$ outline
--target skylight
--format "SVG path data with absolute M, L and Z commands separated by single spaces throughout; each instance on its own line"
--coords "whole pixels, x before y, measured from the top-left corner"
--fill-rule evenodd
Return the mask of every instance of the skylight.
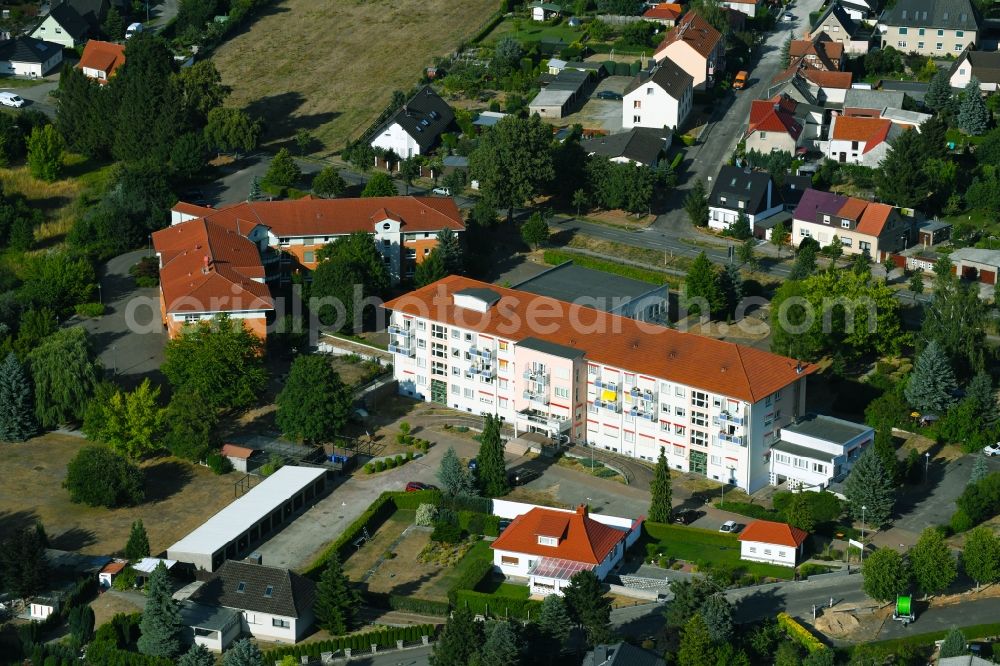
M 244 593 L 246 588 L 246 583 L 244 582 L 239 582 L 238 586 L 237 587 L 237 592 L 240 593 Z
M 273 593 L 273 586 L 268 585 L 265 590 L 264 595 L 264 596 L 268 598 L 272 597 Z

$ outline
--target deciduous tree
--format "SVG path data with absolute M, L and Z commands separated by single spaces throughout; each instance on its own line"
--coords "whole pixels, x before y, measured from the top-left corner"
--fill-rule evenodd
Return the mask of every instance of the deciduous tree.
M 477 481 L 482 497 L 499 497 L 505 495 L 509 490 L 504 458 L 504 448 L 501 438 L 501 417 L 490 414 L 486 414 L 484 418 L 484 424 L 479 452 L 477 459 Z
M 345 385 L 326 357 L 321 355 L 300 355 L 293 361 L 289 375 L 284 387 L 277 397 L 276 423 L 285 436 L 310 445 L 332 441 L 347 422 L 353 402 L 353 388 Z
M 772 229 L 770 242 L 774 245 L 778 252 L 779 258 L 781 255 L 781 251 L 783 247 L 788 241 L 789 234 L 788 230 L 783 222 L 779 221 Z
M 204 460 L 210 451 L 217 447 L 219 443 L 216 430 L 219 420 L 218 411 L 211 401 L 206 400 L 195 390 L 179 390 L 174 393 L 166 411 L 166 422 L 168 427 L 164 437 L 164 445 L 175 456 L 196 462 Z
M 332 635 L 344 635 L 354 626 L 356 613 L 361 602 L 357 593 L 349 584 L 343 572 L 338 555 L 334 552 L 329 558 L 321 578 L 316 588 L 316 599 L 314 603 L 314 609 L 318 624 Z
M 62 173 L 65 142 L 54 125 L 48 124 L 33 129 L 27 144 L 29 169 L 34 177 L 51 182 L 57 180 Z
M 373 174 L 366 184 L 361 194 L 361 197 L 381 197 L 396 196 L 398 193 L 396 187 L 389 174 L 379 171 Z
M 913 576 L 925 596 L 936 594 L 946 589 L 955 579 L 957 575 L 957 567 L 955 559 L 945 541 L 939 528 L 935 526 L 924 528 L 918 541 L 910 551 L 909 558 Z
M 690 313 L 708 316 L 721 312 L 725 306 L 725 300 L 719 285 L 719 279 L 718 272 L 708 259 L 703 250 L 692 263 L 685 280 L 684 304 Z
M 526 119 L 510 114 L 480 137 L 479 145 L 470 155 L 470 170 L 472 177 L 478 180 L 484 197 L 494 209 L 505 208 L 508 212 L 508 222 L 512 222 L 514 207 L 523 205 L 539 193 L 542 186 L 554 177 L 551 146 L 552 142 L 551 129 L 536 115 Z
M 109 508 L 139 504 L 144 499 L 143 476 L 140 469 L 104 446 L 89 446 L 81 448 L 67 466 L 67 475 L 62 485 L 68 490 L 71 501 L 92 506 L 103 506 Z
M 301 176 L 301 171 L 298 165 L 293 158 L 287 148 L 281 148 L 272 160 L 262 182 L 266 186 L 281 188 L 286 188 L 295 185 Z
M 347 188 L 347 184 L 336 169 L 332 167 L 326 167 L 313 178 L 312 187 L 314 193 L 325 198 L 333 198 L 343 195 Z
M 524 242 L 536 250 L 549 239 L 549 228 L 547 223 L 539 212 L 535 212 L 522 224 L 520 232 Z
M 977 527 L 968 533 L 962 553 L 962 560 L 963 568 L 970 578 L 976 581 L 977 588 L 983 584 L 988 584 L 1000 581 L 1000 538 L 989 527 Z
M 249 152 L 258 147 L 262 130 L 262 124 L 259 119 L 254 119 L 242 110 L 229 107 L 217 107 L 210 110 L 207 115 L 207 121 L 204 131 L 205 138 L 208 145 L 222 152 L 235 152 L 238 156 L 240 152 Z
M 845 485 L 845 494 L 849 502 L 850 513 L 857 520 L 861 520 L 864 513 L 864 521 L 871 527 L 878 527 L 886 523 L 891 516 L 895 501 L 895 495 L 892 478 L 885 469 L 879 456 L 873 447 L 869 447 L 861 455 L 850 472 Z M 862 505 L 866 507 L 863 513 Z
M 661 447 L 650 488 L 651 502 L 648 517 L 649 522 L 669 523 L 672 510 L 672 488 L 669 465 L 665 455 L 665 447 Z
M 200 128 L 206 125 L 209 114 L 215 109 L 220 108 L 231 92 L 231 87 L 224 85 L 213 60 L 206 59 L 195 62 L 192 66 L 182 68 L 175 76 L 181 100 L 189 122 L 195 127 Z
M 172 658 L 180 653 L 184 645 L 183 637 L 184 625 L 181 619 L 179 606 L 173 599 L 166 566 L 161 561 L 150 575 L 146 587 L 145 605 L 140 624 L 141 634 L 137 642 L 138 651 L 147 655 Z
M 916 409 L 924 413 L 943 414 L 955 401 L 953 394 L 957 386 L 954 373 L 944 353 L 936 340 L 932 340 L 918 356 L 904 392 L 907 401 Z
M 319 320 L 327 325 L 333 325 L 343 330 L 360 330 L 366 317 L 370 316 L 374 310 L 374 306 L 364 304 L 364 299 L 382 294 L 388 289 L 390 282 L 389 273 L 370 235 L 366 232 L 356 232 L 337 239 L 334 243 L 324 246 L 317 254 L 319 264 L 313 273 L 311 297 L 310 310 L 318 313 Z
M 12 442 L 23 441 L 37 433 L 37 422 L 35 418 L 32 387 L 25 369 L 12 351 L 0 365 L 0 440 Z
M 875 600 L 883 602 L 895 601 L 897 595 L 903 594 L 909 589 L 910 581 L 910 574 L 908 565 L 900 553 L 890 548 L 881 548 L 866 556 L 862 567 L 863 587 L 866 594 Z
M 154 451 L 159 447 L 164 426 L 164 410 L 158 403 L 160 391 L 159 387 L 153 387 L 147 377 L 133 392 L 115 391 L 103 406 L 102 417 L 96 420 L 96 427 L 89 428 L 88 437 L 107 444 L 116 452 L 132 460 L 137 460 Z M 91 425 L 95 421 L 88 421 L 87 426 Z
M 816 521 L 813 511 L 813 507 L 805 493 L 796 493 L 790 499 L 782 514 L 786 522 L 794 527 L 810 532 L 814 529 Z
M 88 399 L 97 381 L 97 373 L 88 339 L 82 326 L 61 329 L 42 341 L 29 355 L 29 363 L 35 386 L 35 410 L 39 423 L 44 427 L 53 427 L 81 418 Z

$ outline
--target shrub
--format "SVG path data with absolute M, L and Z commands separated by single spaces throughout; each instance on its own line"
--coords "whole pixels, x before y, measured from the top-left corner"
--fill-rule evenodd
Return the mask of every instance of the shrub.
M 404 510 L 417 510 L 422 504 L 430 504 L 436 507 L 441 503 L 442 496 L 440 491 L 436 490 L 423 490 L 414 492 L 397 492 L 391 493 L 394 498 L 394 503 L 397 509 Z
M 473 614 L 480 614 L 492 617 L 512 617 L 522 619 L 537 618 L 541 610 L 542 602 L 524 598 L 515 598 L 497 594 L 491 594 L 469 590 L 457 590 L 455 607 L 469 608 Z
M 405 461 L 409 462 L 409 461 L 413 460 L 414 455 L 412 451 L 407 451 L 405 455 Z
M 394 459 L 396 466 L 400 466 L 404 464 L 405 463 L 407 459 L 402 455 L 397 455 Z
M 810 654 L 826 648 L 811 632 L 786 613 L 782 612 L 777 615 L 778 625 L 782 627 L 788 636 L 805 648 Z
M 493 567 L 492 558 L 487 559 L 480 559 L 472 561 L 465 569 L 454 583 L 448 593 L 449 600 L 453 605 L 457 605 L 458 593 L 461 591 L 470 591 L 476 588 L 483 580 L 488 575 L 492 572 Z
M 387 458 L 385 461 L 385 465 L 388 469 L 392 469 L 396 468 L 397 464 L 397 462 L 395 458 Z
M 321 555 L 308 566 L 304 572 L 306 576 L 317 577 L 322 573 L 331 554 L 336 553 L 342 561 L 354 550 L 353 542 L 366 526 L 371 534 L 390 516 L 394 513 L 397 507 L 393 501 L 396 493 L 384 492 L 372 503 L 364 513 L 352 522 L 332 544 L 325 549 Z
M 495 537 L 499 536 L 500 531 L 499 528 L 499 523 L 500 519 L 499 516 L 493 515 L 487 515 L 484 517 L 483 528 L 483 535 L 486 536 Z
M 93 318 L 102 316 L 105 311 L 105 306 L 101 303 L 83 303 L 75 305 L 75 311 L 78 316 Z
M 67 475 L 63 485 L 69 492 L 71 500 L 75 503 L 112 508 L 138 504 L 144 499 L 143 476 L 139 468 L 105 447 L 95 446 L 88 446 L 81 449 L 67 466 Z
M 714 505 L 720 509 L 753 518 L 776 521 L 781 521 L 782 517 L 780 513 L 774 510 L 756 504 L 741 502 L 719 502 Z
M 429 526 L 433 525 L 437 514 L 437 507 L 431 504 L 424 503 L 419 506 L 416 513 L 415 524 L 419 526 Z
M 976 524 L 963 509 L 959 509 L 952 514 L 950 521 L 950 527 L 953 533 L 958 533 L 967 531 L 973 528 Z
M 369 474 L 374 473 L 375 469 L 375 466 L 371 463 L 369 462 L 364 465 L 364 471 Z
M 457 524 L 441 520 L 434 522 L 434 529 L 431 536 L 432 541 L 452 544 L 457 543 L 462 539 L 462 528 Z
M 215 474 L 220 475 L 228 473 L 233 470 L 233 466 L 231 462 L 227 457 L 218 453 L 208 454 L 206 461 L 207 465 Z
M 379 460 L 374 463 L 375 472 L 377 473 L 385 471 L 386 465 L 383 460 Z

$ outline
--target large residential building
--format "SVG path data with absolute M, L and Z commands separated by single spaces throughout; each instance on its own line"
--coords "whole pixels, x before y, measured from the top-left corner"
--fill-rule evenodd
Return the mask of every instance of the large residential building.
M 688 471 L 754 491 L 770 482 L 765 453 L 778 439 L 780 428 L 804 413 L 806 378 L 814 367 L 754 348 L 686 333 L 565 302 L 452 275 L 385 304 L 391 312 L 390 349 L 401 394 L 475 414 L 495 413 L 521 431 L 535 431 L 653 462 L 663 447 L 671 468 Z
M 970 0 L 899 0 L 884 10 L 878 20 L 882 48 L 890 46 L 900 51 L 941 58 L 950 54 L 955 56 L 977 43 L 979 31 L 979 20 Z
M 809 39 L 825 38 L 843 44 L 845 52 L 862 55 L 868 52 L 872 36 L 870 30 L 860 22 L 855 20 L 840 2 L 834 0 L 828 4 L 826 8 L 811 27 L 809 35 Z
M 371 143 L 372 147 L 390 151 L 403 159 L 426 154 L 436 143 L 441 135 L 451 124 L 454 119 L 454 113 L 449 105 L 429 86 L 425 86 L 389 117 L 375 133 Z
M 691 110 L 693 99 L 693 80 L 691 75 L 669 60 L 663 60 L 650 71 L 641 71 L 625 90 L 623 105 L 623 128 L 628 129 L 639 127 L 662 129 L 676 129 L 682 124 Z
M 845 254 L 867 254 L 873 261 L 882 261 L 888 253 L 899 252 L 913 243 L 913 219 L 902 216 L 897 208 L 881 203 L 875 203 L 852 197 L 810 189 L 805 192 L 798 206 L 794 211 L 791 242 L 797 247 L 805 238 L 814 238 L 822 248 L 829 245 L 835 236 L 839 239 Z
M 728 229 L 736 222 L 740 214 L 746 215 L 751 231 L 757 223 L 784 211 L 784 206 L 780 194 L 768 172 L 755 171 L 727 165 L 722 167 L 708 198 L 709 210 L 709 227 L 721 231 Z
M 722 34 L 703 18 L 694 11 L 689 11 L 667 34 L 654 52 L 654 59 L 659 63 L 670 60 L 690 75 L 694 89 L 704 90 L 712 87 L 717 79 L 725 69 L 725 41 Z

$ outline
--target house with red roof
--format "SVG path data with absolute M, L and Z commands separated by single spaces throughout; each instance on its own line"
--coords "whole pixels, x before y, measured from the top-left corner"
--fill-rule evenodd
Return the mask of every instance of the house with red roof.
M 841 163 L 856 164 L 873 168 L 878 166 L 888 153 L 891 141 L 905 130 L 887 118 L 877 117 L 849 116 L 834 114 L 831 119 L 828 141 L 824 151 L 827 158 Z
M 795 116 L 799 104 L 786 94 L 780 94 L 766 100 L 754 100 L 751 104 L 748 126 L 744 136 L 747 151 L 754 150 L 766 154 L 775 151 L 781 151 L 794 154 L 802 144 L 804 136 L 804 122 Z
M 804 544 L 808 536 L 807 532 L 784 523 L 762 520 L 754 520 L 740 534 L 738 538 L 741 544 L 741 560 L 760 562 L 792 567 L 796 566 L 798 556 L 802 554 Z
M 642 16 L 643 20 L 659 23 L 668 27 L 673 27 L 684 13 L 683 5 L 675 3 L 659 3 L 646 10 Z
M 813 238 L 824 248 L 836 239 L 840 243 L 845 254 L 867 254 L 873 261 L 882 261 L 888 253 L 898 252 L 913 244 L 915 237 L 914 218 L 902 215 L 899 209 L 884 203 L 877 203 L 833 193 L 809 189 L 803 195 L 793 214 L 791 243 L 797 247 L 805 238 Z
M 516 517 L 491 545 L 494 555 L 494 566 L 508 578 L 526 579 L 531 593 L 546 596 L 552 594 L 562 595 L 572 576 L 581 571 L 593 571 L 600 581 L 622 560 L 630 531 L 595 520 L 589 516 L 586 506 L 580 506 L 574 511 L 541 507 L 535 507 Z M 635 521 L 631 527 L 634 531 L 642 521 Z
M 654 58 L 658 64 L 667 58 L 690 75 L 695 90 L 704 90 L 713 87 L 715 81 L 725 72 L 725 40 L 722 34 L 705 19 L 693 11 L 689 11 L 666 35 L 654 52 Z
M 82 71 L 84 75 L 95 80 L 102 85 L 106 84 L 114 74 L 125 62 L 125 45 L 91 39 L 86 44 L 77 67 Z

